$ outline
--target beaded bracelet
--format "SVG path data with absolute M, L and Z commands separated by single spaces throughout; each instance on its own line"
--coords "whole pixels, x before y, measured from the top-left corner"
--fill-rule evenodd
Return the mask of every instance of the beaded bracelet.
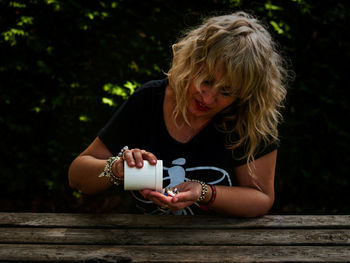
M 205 194 L 206 194 L 208 190 L 207 191 L 207 187 L 205 183 L 201 181 L 192 179 L 193 180 L 188 180 L 188 182 L 196 182 L 200 184 L 201 184 L 202 189 L 201 194 L 201 195 L 197 200 L 197 202 L 200 202 L 204 200 L 205 198 Z
M 112 157 L 108 158 L 107 162 L 105 166 L 104 171 L 97 177 L 102 177 L 104 176 L 108 178 L 111 183 L 117 186 L 122 184 L 123 182 L 123 180 L 121 178 L 116 176 L 113 172 L 112 168 L 114 163 L 120 159 L 125 159 L 122 157 L 124 157 L 123 155 L 126 150 L 128 150 L 128 146 L 124 146 L 118 154 L 117 156 Z
M 119 160 L 121 158 L 118 156 L 114 156 L 116 157 L 112 157 L 108 158 L 108 159 L 103 172 L 99 175 L 99 177 L 103 177 L 104 176 L 108 178 L 111 183 L 118 186 L 119 185 L 124 181 L 113 173 L 112 167 L 114 163 L 115 162 Z
M 208 203 L 206 204 L 199 204 L 199 207 L 204 211 L 208 211 L 210 209 L 214 202 L 216 198 L 216 189 L 215 185 L 211 185 L 210 183 L 209 187 L 210 186 L 212 190 L 212 194 L 210 199 Z
M 128 146 L 124 146 L 120 151 L 117 156 L 121 158 L 125 159 L 124 156 L 125 151 L 129 149 Z

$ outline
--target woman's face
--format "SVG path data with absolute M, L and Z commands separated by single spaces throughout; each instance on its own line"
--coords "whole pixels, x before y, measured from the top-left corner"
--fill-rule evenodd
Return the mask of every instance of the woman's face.
M 200 87 L 200 91 L 196 88 L 193 81 L 191 83 L 188 92 L 188 97 L 187 101 L 188 109 L 188 116 L 190 121 L 194 119 L 202 119 L 208 121 L 212 119 L 215 115 L 233 103 L 235 99 L 231 93 L 227 92 L 227 87 L 221 87 L 213 88 L 215 84 L 223 77 L 223 73 L 219 71 L 214 75 L 214 79 L 209 81 L 205 81 L 201 83 Z

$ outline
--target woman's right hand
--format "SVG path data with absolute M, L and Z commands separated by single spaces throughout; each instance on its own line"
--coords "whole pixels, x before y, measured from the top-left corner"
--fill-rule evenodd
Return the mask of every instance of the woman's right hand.
M 145 198 L 150 200 L 160 207 L 166 207 L 174 211 L 183 209 L 191 205 L 196 202 L 202 193 L 202 185 L 197 182 L 192 182 L 184 182 L 176 186 L 179 192 L 173 197 L 169 196 L 165 196 L 165 195 L 156 191 L 145 189 L 140 192 L 143 196 Z M 211 197 L 211 191 L 206 195 Z
M 137 149 L 139 148 L 135 148 L 133 149 L 129 149 L 125 150 L 123 154 L 123 158 L 121 158 L 112 165 L 113 173 L 120 178 L 124 178 L 124 159 L 129 167 L 133 167 L 142 168 L 143 166 L 143 161 L 146 160 L 152 165 L 156 165 L 157 161 L 157 160 L 156 156 L 152 153 L 145 150 Z

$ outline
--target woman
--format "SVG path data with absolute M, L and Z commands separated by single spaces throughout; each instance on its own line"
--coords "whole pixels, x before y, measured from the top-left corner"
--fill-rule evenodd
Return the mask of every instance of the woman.
M 122 105 L 88 148 L 75 159 L 69 168 L 69 180 L 71 187 L 76 188 L 87 194 L 97 193 L 106 190 L 114 184 L 122 185 L 124 159 L 130 167 L 142 167 L 144 159 L 155 165 L 158 158 L 163 160 L 164 170 L 164 185 L 179 192 L 173 196 L 146 189 L 139 192 L 130 192 L 135 201 L 135 209 L 147 213 L 195 214 L 209 211 L 235 216 L 253 217 L 266 214 L 274 203 L 274 178 L 278 144 L 278 135 L 277 126 L 281 116 L 279 111 L 286 94 L 285 86 L 286 74 L 281 58 L 269 33 L 255 18 L 243 12 L 238 12 L 233 14 L 209 18 L 204 24 L 190 31 L 177 43 L 173 46 L 173 62 L 166 79 L 149 82 L 139 89 Z M 118 154 L 122 158 L 112 158 Z M 126 144 L 130 148 L 123 148 Z

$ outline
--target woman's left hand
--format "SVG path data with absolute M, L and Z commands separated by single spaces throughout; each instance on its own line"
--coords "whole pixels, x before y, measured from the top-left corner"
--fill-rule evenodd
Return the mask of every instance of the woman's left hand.
M 149 190 L 141 190 L 140 192 L 143 196 L 145 198 L 150 200 L 160 207 L 166 207 L 172 210 L 181 210 L 191 205 L 196 202 L 201 195 L 202 188 L 200 184 L 196 182 L 185 182 L 176 186 L 178 193 L 174 197 L 165 195 L 161 193 L 155 191 Z

